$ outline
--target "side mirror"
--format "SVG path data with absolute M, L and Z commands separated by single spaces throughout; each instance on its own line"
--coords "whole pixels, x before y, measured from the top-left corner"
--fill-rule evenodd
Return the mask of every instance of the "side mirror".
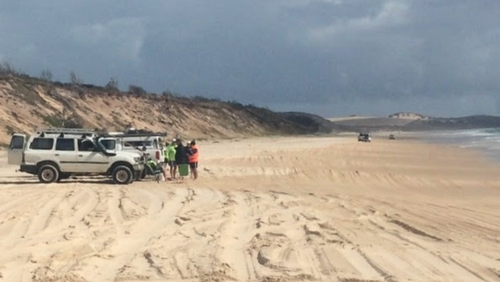
M 116 150 L 106 150 L 106 154 L 111 156 L 115 156 L 116 154 Z
M 142 149 L 142 151 L 147 151 L 147 150 L 146 146 L 143 146 Z

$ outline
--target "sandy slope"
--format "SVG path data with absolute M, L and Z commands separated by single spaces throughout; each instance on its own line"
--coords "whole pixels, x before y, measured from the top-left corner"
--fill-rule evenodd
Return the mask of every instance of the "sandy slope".
M 201 178 L 196 181 L 187 180 L 182 183 L 137 182 L 128 186 L 110 185 L 101 179 L 79 179 L 51 185 L 38 184 L 34 178 L 14 172 L 15 167 L 5 166 L 5 156 L 0 161 L 0 281 L 316 281 L 500 281 L 500 168 L 479 158 L 473 153 L 458 149 L 401 141 L 375 140 L 371 143 L 357 143 L 355 137 L 330 138 L 268 138 L 201 143 Z

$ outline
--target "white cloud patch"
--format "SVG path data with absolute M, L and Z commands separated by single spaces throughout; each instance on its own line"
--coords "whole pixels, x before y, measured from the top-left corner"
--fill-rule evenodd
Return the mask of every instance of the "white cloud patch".
M 335 20 L 333 23 L 326 26 L 318 27 L 310 29 L 307 34 L 307 38 L 311 41 L 316 42 L 322 42 L 334 40 L 336 36 L 344 34 L 378 30 L 404 24 L 408 21 L 409 1 L 389 1 L 384 3 L 378 12 L 374 15 L 364 15 L 351 18 Z
M 21 47 L 19 50 L 19 54 L 24 57 L 30 57 L 36 55 L 37 55 L 37 48 L 35 44 L 31 43 Z
M 345 2 L 342 0 L 278 0 L 280 1 L 276 1 L 280 6 L 293 7 L 304 7 L 308 6 L 312 4 L 323 3 L 325 3 L 337 5 L 341 5 Z
M 97 23 L 89 25 L 85 25 L 77 26 L 72 29 L 72 35 L 79 45 L 84 46 L 88 46 L 88 48 L 99 48 L 103 53 L 114 57 L 117 56 L 123 59 L 134 61 L 140 61 L 140 54 L 147 34 L 146 33 L 144 20 L 131 18 L 133 19 L 116 19 L 103 23 Z

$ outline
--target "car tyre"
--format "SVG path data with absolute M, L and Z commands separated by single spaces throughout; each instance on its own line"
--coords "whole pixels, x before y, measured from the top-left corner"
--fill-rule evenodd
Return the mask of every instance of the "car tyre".
M 41 166 L 39 170 L 37 175 L 40 182 L 45 183 L 51 183 L 57 181 L 59 178 L 59 173 L 58 169 L 55 166 L 48 164 Z
M 134 175 L 131 170 L 128 167 L 121 165 L 115 168 L 112 173 L 112 178 L 114 183 L 116 184 L 120 184 L 122 185 L 132 183 Z

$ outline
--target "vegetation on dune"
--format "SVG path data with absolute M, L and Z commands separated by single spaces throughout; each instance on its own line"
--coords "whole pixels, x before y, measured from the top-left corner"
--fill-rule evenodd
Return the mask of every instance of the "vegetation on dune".
M 9 128 L 2 128 L 4 135 L 10 135 L 14 131 L 27 131 L 39 126 L 63 127 L 120 128 L 136 123 L 147 126 L 167 129 L 171 132 L 182 134 L 186 132 L 195 132 L 197 138 L 267 135 L 290 134 L 310 134 L 320 132 L 330 132 L 334 126 L 319 122 L 322 117 L 300 119 L 289 114 L 277 113 L 265 108 L 242 104 L 236 101 L 223 101 L 219 99 L 199 96 L 187 97 L 167 90 L 160 94 L 149 93 L 139 85 L 129 85 L 127 91 L 120 91 L 118 79 L 112 77 L 105 86 L 88 85 L 72 70 L 69 75 L 69 82 L 65 83 L 53 80 L 52 72 L 47 69 L 41 71 L 39 78 L 20 73 L 7 63 L 0 63 L 0 86 L 5 85 L 0 90 L 0 95 L 4 95 L 9 106 L 19 107 L 23 110 L 10 113 L 5 121 Z M 99 105 L 99 109 L 90 105 Z
M 463 129 L 485 127 L 500 127 L 500 117 L 478 116 L 459 118 L 434 118 L 406 112 L 397 113 L 385 118 L 366 118 L 329 121 L 317 115 L 299 112 L 290 112 L 280 113 L 250 104 L 244 105 L 236 101 L 223 101 L 219 99 L 199 96 L 187 97 L 167 90 L 160 94 L 147 92 L 143 87 L 130 84 L 125 92 L 120 90 L 118 80 L 112 76 L 105 86 L 98 86 L 84 83 L 83 79 L 72 70 L 69 75 L 69 82 L 65 83 L 53 80 L 52 72 L 48 69 L 42 70 L 39 78 L 30 76 L 17 71 L 10 63 L 2 62 L 0 66 L 0 98 L 4 102 L 0 107 L 6 114 L 2 123 L 4 127 L 0 129 L 0 142 L 5 143 L 12 132 L 29 131 L 38 126 L 67 127 L 79 127 L 117 129 L 136 124 L 153 129 L 166 130 L 177 135 L 187 135 L 198 138 L 220 138 L 242 136 L 306 134 L 325 134 L 333 132 L 346 131 L 356 132 L 360 131 L 397 130 L 401 131 L 420 130 Z

